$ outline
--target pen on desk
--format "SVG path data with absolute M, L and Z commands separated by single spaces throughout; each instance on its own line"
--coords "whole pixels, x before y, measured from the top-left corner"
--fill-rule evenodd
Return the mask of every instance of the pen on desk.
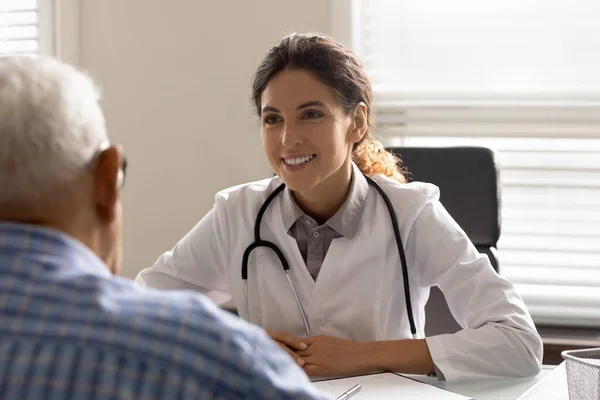
M 352 387 L 352 388 L 345 392 L 343 394 L 336 398 L 336 400 L 347 400 L 359 392 L 361 388 L 361 385 L 359 383 Z

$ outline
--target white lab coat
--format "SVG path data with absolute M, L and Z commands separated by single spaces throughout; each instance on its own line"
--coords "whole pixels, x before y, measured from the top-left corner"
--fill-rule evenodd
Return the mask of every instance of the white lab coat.
M 424 338 L 425 308 L 431 286 L 439 285 L 454 316 L 464 329 L 457 333 L 425 338 L 434 362 L 446 381 L 503 376 L 532 376 L 540 370 L 542 355 L 542 343 L 523 302 L 509 281 L 495 273 L 487 257 L 480 254 L 439 202 L 439 191 L 434 185 L 422 183 L 400 184 L 384 176 L 374 176 L 393 202 L 404 244 L 409 272 L 412 305 L 419 338 Z M 295 241 L 285 230 L 282 221 L 281 195 L 277 196 L 265 213 L 261 229 L 262 238 L 276 243 L 289 261 L 291 274 L 311 327 L 311 335 L 326 335 L 358 341 L 373 341 L 411 338 L 406 309 L 400 261 L 389 215 L 384 202 L 374 189 L 370 188 L 358 233 L 353 239 L 337 238 L 330 244 L 316 283 L 308 271 Z M 231 296 L 243 318 L 244 302 L 241 269 L 242 253 L 252 241 L 256 215 L 264 200 L 281 182 L 278 177 L 231 188 L 217 194 L 214 207 L 172 250 L 163 254 L 153 266 L 142 271 L 135 281 L 141 284 L 166 289 L 193 289 L 204 293 L 218 302 L 226 301 Z M 258 248 L 250 256 L 248 277 L 250 321 L 267 329 L 284 331 L 299 337 L 305 336 L 305 329 L 289 284 L 274 253 L 267 248 Z

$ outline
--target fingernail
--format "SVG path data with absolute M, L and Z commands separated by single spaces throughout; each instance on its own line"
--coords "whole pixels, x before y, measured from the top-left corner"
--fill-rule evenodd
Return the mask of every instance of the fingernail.
M 297 362 L 300 366 L 304 366 L 305 365 L 305 361 L 301 359 L 298 359 L 296 360 Z
M 300 343 L 300 347 L 303 349 L 306 349 L 308 347 L 306 343 Z

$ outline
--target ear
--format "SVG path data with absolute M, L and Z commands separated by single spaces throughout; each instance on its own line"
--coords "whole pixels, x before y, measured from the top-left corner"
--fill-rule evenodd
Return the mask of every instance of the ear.
M 121 167 L 124 158 L 123 153 L 117 146 L 111 146 L 98 155 L 98 159 L 94 173 L 94 198 L 98 216 L 102 220 L 106 222 L 111 222 L 116 218 L 123 174 Z
M 368 110 L 366 104 L 363 102 L 359 102 L 356 106 L 354 110 L 351 115 L 352 119 L 352 122 L 350 127 L 349 136 L 350 141 L 354 144 L 359 143 L 367 133 L 368 121 L 367 112 Z

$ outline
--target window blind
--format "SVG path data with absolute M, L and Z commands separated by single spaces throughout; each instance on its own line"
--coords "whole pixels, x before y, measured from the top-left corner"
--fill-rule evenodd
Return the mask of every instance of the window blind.
M 0 0 L 0 56 L 15 55 L 36 55 L 42 53 L 45 49 L 44 45 L 50 37 L 41 37 L 46 34 L 44 17 L 47 16 L 42 12 L 47 10 L 48 1 L 40 0 Z
M 405 0 L 401 1 L 355 0 L 353 33 L 355 49 L 363 61 L 373 85 L 376 133 L 386 145 L 483 145 L 497 150 L 501 170 L 502 196 L 502 230 L 499 248 L 501 274 L 514 281 L 537 324 L 584 326 L 600 326 L 600 53 L 593 49 L 600 48 L 600 3 L 594 0 L 485 0 Z
M 559 100 L 589 96 L 597 98 L 600 91 L 600 74 L 598 67 L 600 60 L 600 2 L 592 0 L 357 0 L 359 14 L 356 25 L 357 49 L 374 85 L 374 91 L 380 95 L 386 94 L 396 97 L 401 94 L 408 98 L 466 99 L 472 96 L 498 97 L 507 96 L 512 100 L 518 95 L 534 98 L 555 97 Z

